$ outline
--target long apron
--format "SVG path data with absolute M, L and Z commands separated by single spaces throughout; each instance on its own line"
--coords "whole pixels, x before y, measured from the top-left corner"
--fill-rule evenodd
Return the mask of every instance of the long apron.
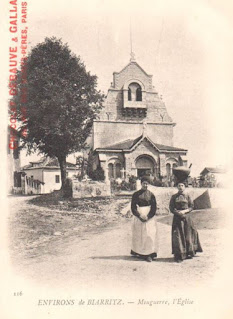
M 133 216 L 132 231 L 132 250 L 136 253 L 142 255 L 149 255 L 155 253 L 157 253 L 158 247 L 157 221 L 156 220 L 155 216 L 145 222 L 141 222 L 136 216 Z M 141 217 L 146 215 L 148 214 L 150 210 L 150 206 L 146 206 L 144 207 L 138 207 L 138 211 L 139 211 Z

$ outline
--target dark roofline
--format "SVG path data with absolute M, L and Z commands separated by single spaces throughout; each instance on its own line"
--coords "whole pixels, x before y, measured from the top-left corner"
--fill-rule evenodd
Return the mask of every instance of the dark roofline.
M 60 166 L 46 166 L 30 167 L 25 167 L 25 166 L 20 169 L 22 170 L 26 170 L 41 169 L 56 169 L 60 170 Z M 66 169 L 70 170 L 68 169 L 74 170 L 77 168 L 75 167 L 66 167 Z
M 204 174 L 205 170 L 206 171 L 210 173 L 215 173 L 217 174 L 226 173 L 226 170 L 224 168 L 212 167 L 206 167 L 201 171 L 200 175 Z
M 50 158 L 48 162 L 46 163 L 42 163 L 45 162 L 46 162 L 47 157 L 42 157 L 40 160 L 36 161 L 31 161 L 30 164 L 26 165 L 21 168 L 22 170 L 35 169 L 60 169 L 60 166 L 55 164 L 50 166 L 49 164 L 54 161 L 58 161 L 57 160 L 56 158 Z M 68 162 L 66 162 L 67 166 L 66 165 L 66 169 L 72 169 L 72 170 L 76 169 L 75 164 Z M 38 164 L 38 166 L 33 166 L 33 164 Z
M 115 144 L 111 146 L 112 145 L 107 146 L 103 148 L 96 148 L 95 151 L 115 152 L 131 152 L 143 139 L 147 139 L 149 142 L 158 152 L 163 153 L 181 153 L 181 152 L 186 154 L 188 150 L 179 148 L 175 148 L 175 147 L 158 144 L 154 143 L 148 136 L 144 136 L 142 135 L 137 138 L 133 140 L 131 140 L 129 139 Z M 132 145 L 127 149 L 121 148 L 119 147 L 118 149 L 117 145 L 120 145 L 125 143 L 128 141 L 132 141 Z

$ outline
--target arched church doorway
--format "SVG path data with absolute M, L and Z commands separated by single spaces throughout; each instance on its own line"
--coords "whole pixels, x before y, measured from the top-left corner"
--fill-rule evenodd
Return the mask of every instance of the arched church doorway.
M 150 156 L 146 155 L 141 155 L 136 159 L 136 163 L 137 175 L 139 178 L 145 175 L 152 175 L 156 174 L 157 167 L 155 161 Z

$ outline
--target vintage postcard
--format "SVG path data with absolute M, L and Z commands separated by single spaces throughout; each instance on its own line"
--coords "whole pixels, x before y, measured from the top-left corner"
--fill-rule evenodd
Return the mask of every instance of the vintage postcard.
M 232 318 L 232 272 L 233 260 L 231 254 L 232 230 L 232 170 L 233 156 L 232 101 L 233 4 L 227 0 L 177 1 L 101 0 L 40 0 L 9 0 L 4 3 L 1 12 L 1 141 L 1 293 L 0 317 L 5 319 L 26 318 L 44 319 L 113 318 L 123 317 L 170 316 L 177 318 Z

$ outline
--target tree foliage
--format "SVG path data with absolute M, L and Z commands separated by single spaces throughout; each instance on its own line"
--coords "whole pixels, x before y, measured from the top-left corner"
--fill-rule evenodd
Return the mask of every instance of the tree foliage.
M 26 68 L 26 82 L 22 80 L 23 72 L 18 72 L 18 90 L 19 94 L 14 98 L 18 108 L 18 119 L 21 120 L 21 130 L 27 129 L 27 136 L 25 137 L 24 144 L 28 149 L 28 151 L 38 150 L 45 155 L 58 158 L 61 169 L 62 185 L 64 185 L 66 174 L 66 159 L 67 155 L 73 152 L 78 151 L 84 147 L 85 141 L 90 133 L 93 122 L 102 106 L 103 96 L 100 91 L 97 91 L 97 77 L 89 73 L 80 58 L 72 54 L 67 44 L 63 44 L 61 40 L 54 38 L 46 38 L 44 42 L 35 46 L 30 53 L 27 59 Z M 21 96 L 26 93 L 26 101 Z

